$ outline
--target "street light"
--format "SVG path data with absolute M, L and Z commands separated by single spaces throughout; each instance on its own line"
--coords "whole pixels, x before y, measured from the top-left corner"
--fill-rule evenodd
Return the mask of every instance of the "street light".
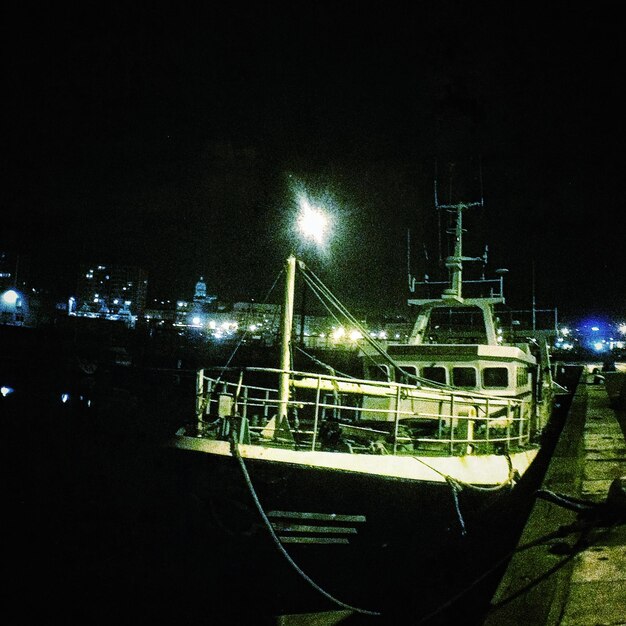
M 311 205 L 308 199 L 302 198 L 300 201 L 300 207 L 301 211 L 298 220 L 298 225 L 300 233 L 307 239 L 311 239 L 319 246 L 323 245 L 329 222 L 327 215 L 322 209 Z
M 5 304 L 12 305 L 16 305 L 19 297 L 18 293 L 14 289 L 10 289 L 2 294 L 2 299 Z
M 307 197 L 302 195 L 299 199 L 300 212 L 297 223 L 300 234 L 306 240 L 312 240 L 318 248 L 323 247 L 329 224 L 329 219 L 325 211 L 319 207 L 313 206 Z M 303 284 L 302 290 L 301 309 L 300 340 L 301 346 L 304 346 L 305 327 L 305 312 L 306 290 L 306 284 Z

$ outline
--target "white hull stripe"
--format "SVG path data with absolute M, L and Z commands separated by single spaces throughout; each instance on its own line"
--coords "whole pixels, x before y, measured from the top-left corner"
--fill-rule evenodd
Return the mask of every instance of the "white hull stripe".
M 450 456 L 386 455 L 356 454 L 336 452 L 310 451 L 299 451 L 282 448 L 275 448 L 249 444 L 240 444 L 239 449 L 242 458 L 275 465 L 298 466 L 308 470 L 326 470 L 376 476 L 382 478 L 393 478 L 442 483 L 449 477 L 464 483 L 479 485 L 494 485 L 506 483 L 510 475 L 510 467 L 506 456 L 493 454 L 485 455 Z M 214 457 L 232 457 L 229 442 L 181 435 L 174 437 L 170 444 L 176 448 L 204 453 Z M 538 453 L 538 448 L 511 454 L 509 458 L 514 469 L 522 476 L 530 466 Z

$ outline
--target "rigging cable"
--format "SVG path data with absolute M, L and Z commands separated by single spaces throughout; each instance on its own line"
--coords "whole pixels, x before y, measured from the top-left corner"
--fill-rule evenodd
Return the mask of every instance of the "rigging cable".
M 239 341 L 233 350 L 226 363 L 223 365 L 216 381 L 216 385 L 220 383 L 223 374 L 227 370 L 235 355 L 247 337 L 250 329 L 246 328 Z M 276 286 L 282 275 L 285 269 L 281 269 L 275 279 L 274 282 L 267 293 L 262 303 L 262 304 L 266 304 L 269 297 Z
M 331 305 L 351 324 L 359 331 L 368 344 L 396 370 L 415 382 L 417 386 L 424 385 L 443 390 L 456 390 L 453 386 L 440 383 L 421 377 L 404 370 L 400 364 L 396 362 L 382 346 L 370 336 L 369 332 L 363 326 L 347 309 L 321 280 L 315 273 L 302 262 L 299 262 L 298 266 L 304 280 L 318 298 L 322 304 L 337 323 L 342 323 L 328 306 Z M 376 365 L 370 354 L 364 354 Z M 475 396 L 485 397 L 485 394 L 471 394 Z
M 349 379 L 354 379 L 355 377 L 349 374 L 341 372 L 330 365 L 321 361 L 311 354 L 307 352 L 299 346 L 295 346 L 297 350 L 316 364 L 325 369 L 329 372 L 332 377 L 338 375 L 341 377 Z
M 372 338 L 367 330 L 347 309 L 336 297 L 313 271 L 302 263 L 300 263 L 300 270 L 306 283 L 317 296 L 325 307 L 337 322 L 340 323 L 339 319 L 330 311 L 328 304 L 334 306 L 344 318 L 358 330 L 366 341 L 396 370 L 400 371 L 406 376 L 412 379 L 417 383 L 421 384 L 426 383 L 430 386 L 449 389 L 448 386 L 439 384 L 414 375 L 404 370 L 388 353 L 379 343 Z M 366 355 L 371 359 L 371 355 Z M 326 303 L 323 298 L 327 299 Z

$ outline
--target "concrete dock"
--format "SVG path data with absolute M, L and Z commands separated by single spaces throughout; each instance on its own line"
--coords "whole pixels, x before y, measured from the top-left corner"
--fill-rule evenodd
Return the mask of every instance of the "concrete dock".
M 601 382 L 584 376 L 578 387 L 563 431 L 543 484 L 546 496 L 537 499 L 519 542 L 518 547 L 494 596 L 484 626 L 511 626 L 532 624 L 536 626 L 613 626 L 626 624 L 626 525 L 624 521 L 626 503 L 624 489 L 626 482 L 626 411 L 610 408 L 607 394 Z M 579 513 L 549 500 L 550 494 L 567 496 L 597 503 L 611 502 L 613 506 L 596 509 L 595 513 Z M 623 477 L 623 482 L 614 484 L 613 488 L 622 486 L 607 499 L 612 482 Z M 606 512 L 622 512 L 614 519 Z

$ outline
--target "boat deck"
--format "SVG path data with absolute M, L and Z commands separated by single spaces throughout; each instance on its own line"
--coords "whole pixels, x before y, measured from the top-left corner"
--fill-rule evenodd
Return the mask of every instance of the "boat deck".
M 611 527 L 604 524 L 595 525 L 587 532 L 572 533 L 530 549 L 516 552 L 491 602 L 491 610 L 483 626 L 512 626 L 526 624 L 571 626 L 626 623 L 626 526 L 624 522 L 624 502 L 620 497 L 621 523 Z M 600 503 L 605 502 L 613 479 L 626 477 L 626 411 L 611 409 L 603 384 L 584 378 L 579 385 L 565 426 L 543 484 L 543 489 Z M 518 548 L 577 521 L 576 513 L 543 499 L 538 498 L 522 534 Z

